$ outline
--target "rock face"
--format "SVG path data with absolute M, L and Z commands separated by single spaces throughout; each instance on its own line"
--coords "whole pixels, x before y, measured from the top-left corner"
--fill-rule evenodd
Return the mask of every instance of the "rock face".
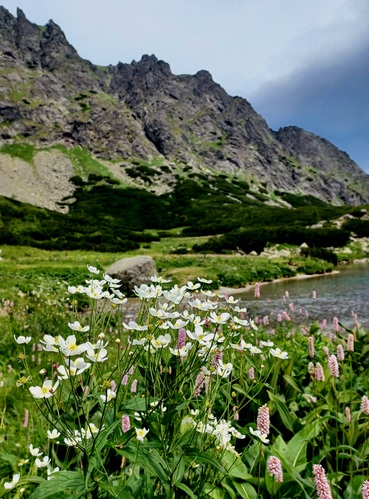
M 175 165 L 177 173 L 185 168 L 203 171 L 224 172 L 238 176 L 269 192 L 276 190 L 312 195 L 335 204 L 349 203 L 354 205 L 369 202 L 369 177 L 344 153 L 327 141 L 296 127 L 289 127 L 274 133 L 245 99 L 228 95 L 222 87 L 214 82 L 210 74 L 203 70 L 193 75 L 173 75 L 169 65 L 152 55 L 144 55 L 140 61 L 129 64 L 119 63 L 115 66 L 99 67 L 79 57 L 75 49 L 70 45 L 61 29 L 52 20 L 43 28 L 28 21 L 20 9 L 14 18 L 5 8 L 0 6 L 0 145 L 26 143 L 45 148 L 57 145 L 85 148 L 98 158 L 107 161 L 123 161 L 136 160 L 159 161 L 163 165 Z
M 130 294 L 134 291 L 134 287 L 143 284 L 150 284 L 150 277 L 157 273 L 155 262 L 152 257 L 146 256 L 136 256 L 138 257 L 124 258 L 114 263 L 105 273 L 110 276 L 121 280 L 122 285 L 119 289 L 124 293 Z

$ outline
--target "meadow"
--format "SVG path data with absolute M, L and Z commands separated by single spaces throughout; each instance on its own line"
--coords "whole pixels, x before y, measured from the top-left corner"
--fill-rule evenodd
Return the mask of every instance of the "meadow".
M 281 259 L 274 263 L 262 258 L 177 253 L 194 239 L 166 238 L 139 252 L 154 255 L 159 271 L 149 285 L 136 289 L 133 316 L 131 302 L 119 293 L 119 284 L 103 274 L 105 269 L 120 257 L 134 255 L 136 250 L 124 254 L 77 251 L 49 251 L 25 247 L 3 246 L 0 265 L 0 308 L 1 346 L 0 381 L 1 497 L 60 498 L 225 498 L 369 498 L 369 417 L 368 336 L 357 321 L 350 331 L 338 323 L 296 323 L 292 303 L 286 294 L 286 307 L 279 315 L 262 317 L 255 323 L 258 295 L 265 290 L 256 285 L 253 316 L 234 297 L 216 292 L 222 273 L 236 283 L 272 280 L 277 268 L 297 269 Z

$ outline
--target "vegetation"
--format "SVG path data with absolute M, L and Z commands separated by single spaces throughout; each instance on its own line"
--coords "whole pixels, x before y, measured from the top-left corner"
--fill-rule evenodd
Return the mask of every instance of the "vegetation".
M 138 291 L 139 303 L 133 322 L 118 288 L 89 265 L 89 275 L 84 271 L 87 258 L 100 259 L 98 266 L 105 267 L 113 255 L 78 253 L 50 254 L 37 250 L 4 248 L 1 283 L 3 296 L 16 296 L 16 301 L 1 299 L 2 353 L 0 401 L 1 414 L 0 437 L 2 444 L 0 477 L 2 482 L 1 496 L 40 498 L 66 497 L 105 498 L 190 497 L 223 499 L 269 497 L 292 499 L 321 497 L 321 481 L 334 499 L 361 498 L 369 485 L 367 462 L 369 412 L 368 387 L 368 336 L 357 323 L 352 330 L 344 330 L 337 321 L 330 328 L 325 322 L 297 325 L 286 312 L 265 317 L 257 327 L 233 297 L 221 299 L 206 289 L 213 284 L 205 279 L 193 279 L 180 291 L 162 278 L 153 277 L 152 296 L 147 296 L 144 286 Z M 16 271 L 10 279 L 12 265 L 30 276 L 22 281 L 22 272 Z M 181 304 L 184 292 L 194 295 Z M 108 298 L 101 292 L 106 288 L 111 290 Z M 219 304 L 216 310 L 204 304 Z M 179 266 L 181 256 L 173 255 Z M 164 301 L 172 307 L 167 312 Z

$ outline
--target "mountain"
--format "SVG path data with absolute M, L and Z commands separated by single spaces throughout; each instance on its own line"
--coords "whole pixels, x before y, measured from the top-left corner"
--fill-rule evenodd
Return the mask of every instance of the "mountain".
M 19 8 L 15 18 L 4 7 L 0 7 L 0 195 L 61 211 L 69 208 L 61 203 L 68 197 L 71 204 L 76 187 L 71 178 L 78 176 L 85 178 L 91 173 L 102 173 L 121 186 L 140 186 L 158 195 L 170 191 L 179 180 L 197 174 L 205 175 L 210 180 L 222 174 L 228 183 L 234 178 L 242 179 L 250 188 L 250 197 L 262 194 L 268 203 L 285 204 L 282 193 L 309 195 L 336 205 L 344 204 L 357 205 L 369 202 L 369 176 L 343 152 L 326 140 L 296 127 L 286 127 L 275 133 L 244 98 L 230 96 L 204 69 L 193 75 L 173 75 L 168 64 L 152 55 L 144 55 L 140 61 L 101 67 L 81 58 L 67 40 L 61 29 L 51 20 L 43 28 L 30 22 Z

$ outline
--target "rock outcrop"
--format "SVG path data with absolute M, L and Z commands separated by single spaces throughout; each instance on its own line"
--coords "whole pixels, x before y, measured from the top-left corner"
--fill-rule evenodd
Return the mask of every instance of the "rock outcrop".
M 163 165 L 175 165 L 173 178 L 186 168 L 200 172 L 213 171 L 238 176 L 253 184 L 256 191 L 262 189 L 271 193 L 276 190 L 311 195 L 334 204 L 346 203 L 354 205 L 369 202 L 369 177 L 347 155 L 325 140 L 301 129 L 289 127 L 274 133 L 246 99 L 229 96 L 207 71 L 202 70 L 193 75 L 173 75 L 168 64 L 152 55 L 144 55 L 140 61 L 129 64 L 120 63 L 115 66 L 99 67 L 79 57 L 77 51 L 70 45 L 61 29 L 51 20 L 42 28 L 27 20 L 23 12 L 18 9 L 16 18 L 0 5 L 0 147 L 9 144 L 29 144 L 44 148 L 63 145 L 69 148 L 85 148 L 93 155 L 101 160 L 113 162 L 122 161 L 125 169 L 133 160 L 158 161 Z M 37 168 L 35 155 L 32 166 Z M 0 172 L 0 186 L 4 183 Z
M 127 294 L 132 294 L 134 290 L 135 286 L 139 286 L 142 284 L 150 284 L 150 277 L 157 273 L 155 262 L 151 256 L 138 256 L 136 257 L 128 258 L 124 258 L 112 264 L 106 272 L 110 276 L 116 279 L 121 279 L 121 284 L 120 291 Z

